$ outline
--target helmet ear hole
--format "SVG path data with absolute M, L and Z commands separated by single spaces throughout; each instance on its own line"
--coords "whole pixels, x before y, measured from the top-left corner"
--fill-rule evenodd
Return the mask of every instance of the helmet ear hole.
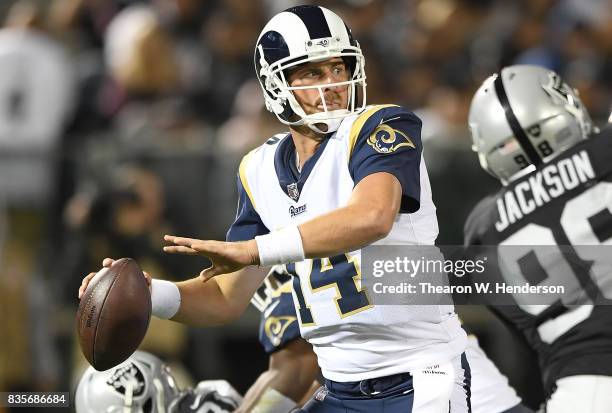
M 356 58 L 351 56 L 343 56 L 342 59 L 351 76 L 351 77 L 355 75 L 356 63 Z

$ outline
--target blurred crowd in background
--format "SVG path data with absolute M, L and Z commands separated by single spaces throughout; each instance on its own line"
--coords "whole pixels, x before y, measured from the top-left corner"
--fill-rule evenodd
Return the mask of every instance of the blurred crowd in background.
M 164 233 L 207 239 L 223 239 L 235 212 L 237 166 L 243 154 L 285 128 L 265 110 L 251 59 L 256 38 L 268 18 L 287 7 L 308 1 L 270 0 L 4 0 L 0 1 L 0 380 L 0 391 L 73 391 L 74 381 L 84 365 L 75 337 L 77 290 L 83 276 L 99 268 L 103 257 L 132 257 L 155 277 L 177 280 L 191 278 L 207 265 L 203 258 L 165 255 L 162 251 Z M 369 103 L 400 103 L 422 117 L 425 152 L 440 223 L 439 245 L 461 244 L 464 219 L 477 201 L 499 185 L 480 169 L 470 146 L 467 117 L 471 95 L 487 76 L 507 64 L 540 64 L 555 70 L 577 89 L 598 126 L 608 121 L 612 92 L 612 5 L 609 0 L 322 0 L 315 3 L 333 9 L 348 22 L 365 53 Z M 183 381 L 225 377 L 243 392 L 268 362 L 256 339 L 258 313 L 252 309 L 237 323 L 225 328 L 191 329 L 172 322 L 153 321 L 143 347 L 170 362 Z M 481 308 L 460 309 L 471 330 L 479 335 L 484 347 L 532 406 L 541 396 L 531 355 Z

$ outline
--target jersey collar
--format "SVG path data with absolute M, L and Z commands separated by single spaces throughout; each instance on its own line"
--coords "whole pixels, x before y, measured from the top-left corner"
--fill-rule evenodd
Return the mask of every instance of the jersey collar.
M 287 196 L 295 202 L 298 202 L 304 185 L 317 162 L 324 150 L 329 140 L 329 136 L 323 140 L 315 152 L 304 164 L 301 173 L 297 171 L 296 163 L 295 146 L 291 134 L 287 134 L 280 142 L 274 157 L 274 165 L 280 187 Z

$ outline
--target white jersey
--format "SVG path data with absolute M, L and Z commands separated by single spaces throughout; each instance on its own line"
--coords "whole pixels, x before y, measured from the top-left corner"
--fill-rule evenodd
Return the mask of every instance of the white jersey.
M 471 408 L 473 413 L 500 413 L 508 410 L 520 404 L 521 400 L 517 395 L 514 389 L 510 386 L 506 377 L 502 374 L 479 346 L 478 339 L 471 334 L 468 338 L 468 344 L 465 351 L 471 372 Z
M 420 121 L 412 114 L 396 106 L 375 106 L 344 120 L 338 130 L 323 142 L 315 155 L 305 164 L 298 181 L 293 183 L 286 159 L 294 152 L 290 136 L 273 138 L 247 155 L 241 165 L 239 174 L 241 194 L 237 219 L 227 236 L 231 240 L 244 239 L 289 225 L 296 225 L 347 205 L 354 187 L 359 180 L 371 173 L 383 171 L 394 174 L 401 183 L 403 192 L 402 207 L 389 235 L 377 243 L 413 245 L 422 244 L 433 245 L 438 233 L 437 221 L 426 170 L 420 148 Z M 325 379 L 344 382 L 386 376 L 449 361 L 465 350 L 466 337 L 452 306 L 416 306 L 370 305 L 366 291 L 361 290 L 360 273 L 361 251 L 357 250 L 331 258 L 307 259 L 287 266 L 289 273 L 295 275 L 293 297 L 300 323 L 301 335 L 312 344 Z
M 0 198 L 6 197 L 9 202 L 37 206 L 44 205 L 53 194 L 53 185 L 55 162 L 53 157 L 73 109 L 76 82 L 73 73 L 73 65 L 62 46 L 44 35 L 33 30 L 6 28 L 0 30 L 0 177 Z

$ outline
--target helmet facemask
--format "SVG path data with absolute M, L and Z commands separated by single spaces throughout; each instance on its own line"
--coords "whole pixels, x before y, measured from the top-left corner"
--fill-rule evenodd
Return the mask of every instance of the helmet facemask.
M 358 112 L 366 106 L 366 78 L 364 68 L 364 58 L 358 44 L 349 47 L 340 44 L 340 38 L 332 39 L 319 39 L 315 41 L 308 41 L 306 47 L 307 54 L 297 58 L 290 56 L 279 60 L 268 66 L 264 58 L 264 53 L 260 44 L 256 56 L 260 59 L 255 63 L 259 68 L 258 74 L 265 98 L 266 108 L 275 114 L 282 123 L 292 126 L 305 125 L 317 133 L 328 133 L 336 131 L 344 118 Z M 303 86 L 290 86 L 286 76 L 287 70 L 309 62 L 317 62 L 337 57 L 342 58 L 347 66 L 351 76 L 348 80 L 342 82 Z M 296 90 L 311 90 L 317 90 L 323 106 L 323 111 L 312 114 L 306 114 L 293 93 Z M 346 86 L 348 87 L 348 96 L 347 107 L 343 109 L 327 110 L 324 89 Z M 339 44 L 334 48 L 334 42 Z
M 583 139 L 588 138 L 594 130 L 593 124 L 589 114 L 579 97 L 577 90 L 564 83 L 561 77 L 551 70 L 548 74 L 548 82 L 542 85 L 543 90 L 549 95 L 552 100 L 562 107 L 569 114 L 573 116 L 574 120 L 580 129 L 579 133 Z

